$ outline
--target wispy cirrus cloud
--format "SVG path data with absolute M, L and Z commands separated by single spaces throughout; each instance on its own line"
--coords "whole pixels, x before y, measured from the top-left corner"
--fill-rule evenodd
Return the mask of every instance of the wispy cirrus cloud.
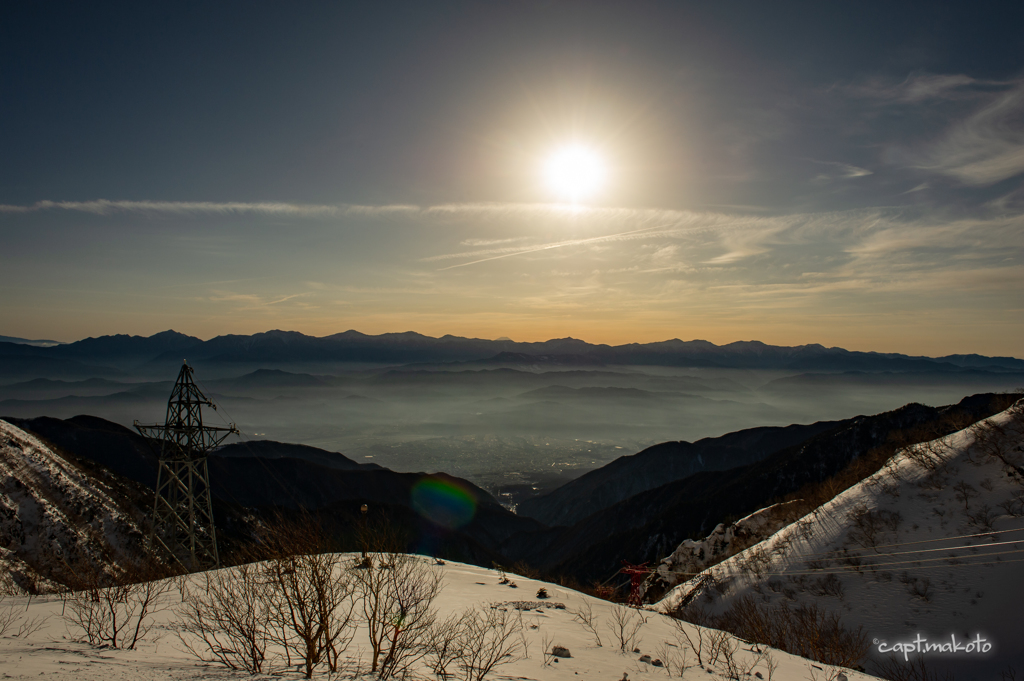
M 246 203 L 242 202 L 197 202 L 105 200 L 104 199 L 86 201 L 56 201 L 44 200 L 26 206 L 8 205 L 0 205 L 0 212 L 11 213 L 27 213 L 47 211 L 67 211 L 106 215 L 127 212 L 182 215 L 255 213 L 255 214 L 300 216 L 305 215 L 315 216 L 336 214 L 339 207 L 269 202 Z
M 980 85 L 996 85 L 1001 83 L 994 81 L 980 81 L 964 74 L 935 74 L 918 72 L 911 74 L 904 80 L 898 83 L 876 78 L 845 87 L 846 91 L 855 96 L 889 102 L 918 103 L 939 98 L 949 98 L 962 96 L 968 87 Z
M 979 186 L 991 185 L 1024 172 L 1024 82 L 1018 82 L 1013 88 L 992 97 L 984 106 L 953 126 L 939 142 L 927 150 L 917 167 L 955 177 L 965 184 Z
M 855 108 L 861 107 L 856 125 L 870 126 L 877 123 L 876 134 L 889 135 L 892 140 L 887 146 L 886 158 L 895 166 L 944 176 L 968 187 L 985 187 L 1024 173 L 1024 79 L 995 80 L 974 78 L 965 74 L 913 73 L 900 82 L 875 78 L 860 83 L 838 86 L 833 90 L 849 97 L 847 103 Z
M 302 204 L 283 202 L 201 202 L 179 201 L 141 201 L 96 199 L 88 201 L 59 201 L 45 200 L 27 205 L 0 204 L 0 213 L 30 213 L 48 211 L 63 211 L 87 213 L 98 215 L 112 215 L 118 213 L 136 213 L 182 215 L 215 215 L 246 214 L 299 217 L 326 217 L 350 214 L 363 214 L 367 215 L 382 214 L 411 213 L 421 211 L 420 207 L 400 204 L 394 205 L 370 206 L 348 204 L 328 205 Z
M 220 290 L 214 290 L 200 300 L 216 303 L 227 303 L 232 304 L 242 309 L 255 309 L 272 307 L 292 300 L 304 298 L 311 296 L 313 292 L 304 292 L 293 294 L 272 296 L 250 293 L 242 293 Z
M 429 262 L 459 258 L 475 258 L 470 261 L 442 268 L 444 270 L 454 269 L 509 257 L 574 246 L 604 243 L 661 235 L 675 234 L 678 230 L 673 229 L 668 231 L 658 227 L 648 227 L 616 234 L 596 236 L 580 239 L 572 239 L 518 247 L 509 247 L 443 254 L 421 258 L 422 262 Z
M 708 212 L 658 211 L 656 220 L 647 210 L 631 215 L 620 212 L 617 226 L 631 228 L 584 238 L 545 240 L 533 237 L 518 237 L 516 242 L 500 239 L 481 240 L 495 245 L 488 248 L 457 249 L 418 258 L 423 263 L 461 262 L 443 266 L 439 271 L 461 268 L 519 256 L 535 255 L 562 249 L 575 249 L 576 253 L 592 252 L 591 258 L 608 272 L 611 268 L 628 269 L 634 265 L 628 258 L 644 260 L 641 271 L 677 271 L 707 269 L 732 269 L 741 277 L 758 277 L 772 271 L 774 276 L 811 271 L 837 271 L 846 263 L 902 263 L 909 268 L 956 268 L 958 259 L 970 255 L 985 259 L 1024 256 L 1023 218 L 1017 214 L 995 218 L 980 217 L 956 221 L 915 209 L 891 208 L 767 216 L 740 215 Z M 589 216 L 597 226 L 606 218 L 599 209 Z M 649 248 L 646 254 L 636 249 Z
M 966 259 L 995 266 L 1004 258 L 1024 258 L 1024 222 L 1019 212 L 997 218 L 978 217 L 956 221 L 910 209 L 870 209 L 771 216 L 724 212 L 577 206 L 549 204 L 475 203 L 427 206 L 393 205 L 366 206 L 275 203 L 119 201 L 100 200 L 81 202 L 41 202 L 6 212 L 60 210 L 105 215 L 127 211 L 186 216 L 245 214 L 303 219 L 336 218 L 354 214 L 371 217 L 403 215 L 403 234 L 424 234 L 422 227 L 442 228 L 429 239 L 412 242 L 390 266 L 407 269 L 410 262 L 435 265 L 436 269 L 412 268 L 411 272 L 438 273 L 518 257 L 534 256 L 519 270 L 534 273 L 546 261 L 541 255 L 573 249 L 576 266 L 619 276 L 684 276 L 711 280 L 718 276 L 734 277 L 738 286 L 775 278 L 810 276 L 844 277 L 858 285 L 917 270 L 951 271 L 963 268 Z M 310 292 L 272 296 L 216 290 L 206 300 L 265 308 L 308 296 Z M 830 161 L 839 175 L 861 177 L 858 167 Z M 441 236 L 452 225 L 459 227 L 446 247 Z M 582 236 L 558 239 L 544 238 L 563 230 Z M 323 284 L 309 284 L 308 289 L 319 291 Z M 533 229 L 538 222 L 546 228 Z
M 873 174 L 873 171 L 844 162 L 826 161 L 816 161 L 815 159 L 814 163 L 826 166 L 828 170 L 820 173 L 813 179 L 818 182 L 826 182 L 838 179 L 850 179 L 868 176 Z
M 476 238 L 466 239 L 460 242 L 460 245 L 472 247 L 480 247 L 519 242 L 529 238 L 521 236 L 517 237 L 494 239 L 482 239 Z

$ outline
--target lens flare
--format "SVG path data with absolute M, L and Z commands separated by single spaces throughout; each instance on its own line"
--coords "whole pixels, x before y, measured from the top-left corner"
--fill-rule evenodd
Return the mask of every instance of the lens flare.
M 411 499 L 413 508 L 427 519 L 446 528 L 455 529 L 463 526 L 470 522 L 475 515 L 477 500 L 473 493 L 455 481 L 448 478 L 437 476 L 426 476 L 415 483 L 411 491 Z

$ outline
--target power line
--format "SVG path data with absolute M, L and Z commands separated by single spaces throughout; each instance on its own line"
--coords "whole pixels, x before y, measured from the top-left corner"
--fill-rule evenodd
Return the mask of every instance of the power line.
M 999 546 L 1021 544 L 1023 540 L 1011 540 L 982 544 L 972 544 L 897 552 L 891 552 L 870 554 L 856 553 L 848 553 L 844 551 L 839 551 L 819 553 L 799 554 L 792 556 L 794 560 L 809 562 L 813 560 L 834 560 L 838 561 L 856 558 L 872 559 L 903 555 L 912 555 L 943 551 L 963 551 L 973 549 L 986 549 Z M 709 566 L 704 571 L 723 565 L 725 561 Z M 668 574 L 695 574 L 693 573 L 682 573 L 669 570 Z M 779 561 L 784 560 L 787 556 L 779 553 Z M 773 563 L 776 558 L 772 556 Z
M 841 574 L 864 572 L 880 572 L 891 571 L 880 569 L 888 566 L 940 561 L 958 561 L 947 565 L 914 566 L 914 570 L 936 569 L 983 565 L 993 565 L 1020 562 L 1019 560 L 999 561 L 977 561 L 972 559 L 987 559 L 993 556 L 1020 553 L 1024 553 L 1024 549 L 961 557 L 952 557 L 929 559 L 924 559 L 920 561 L 902 561 L 891 563 L 880 563 L 844 566 L 840 565 L 820 569 L 800 570 L 773 570 L 756 573 L 751 570 L 740 570 L 748 574 L 752 573 L 761 576 L 787 576 Z M 694 577 L 713 573 L 714 567 L 701 572 L 683 572 L 671 571 L 666 574 Z M 731 572 L 723 576 L 734 576 L 736 572 Z
M 870 571 L 879 567 L 938 561 L 961 561 L 948 567 L 956 567 L 963 565 L 980 565 L 985 563 L 965 562 L 974 559 L 1024 551 L 1024 548 L 1012 551 L 992 552 L 962 556 L 951 556 L 936 558 L 927 558 L 880 563 L 866 563 L 862 565 L 836 566 L 829 566 L 818 569 L 812 568 L 805 570 L 782 570 L 762 571 L 760 575 L 815 575 Z M 999 546 L 1020 544 L 1022 540 L 1009 540 L 993 543 L 943 547 L 897 552 L 870 554 L 855 553 L 851 554 L 844 551 L 834 551 L 795 555 L 790 558 L 794 562 L 808 562 L 817 558 L 828 560 L 841 560 L 853 558 L 861 558 L 869 560 L 873 558 L 903 555 L 914 555 L 942 551 L 963 551 L 973 549 L 986 549 Z M 691 577 L 710 573 L 716 569 L 720 571 L 750 571 L 745 568 L 732 564 L 726 566 L 724 561 L 697 572 L 688 572 L 672 570 L 660 571 L 655 568 L 649 570 L 650 574 L 675 575 Z M 934 539 L 884 545 L 888 547 L 900 547 L 982 536 L 987 536 L 1024 531 L 1024 527 L 1011 529 Z
M 984 544 L 971 544 L 958 546 L 942 547 L 931 549 L 921 549 L 904 552 L 895 552 L 879 553 L 876 549 L 885 548 L 895 548 L 939 542 L 947 542 L 961 539 L 1012 533 L 1017 532 L 1024 532 L 1024 527 L 1001 530 L 993 530 L 988 532 L 909 542 L 903 542 L 869 547 L 875 550 L 875 554 L 851 554 L 848 549 L 839 549 L 819 552 L 801 553 L 795 557 L 799 559 L 813 560 L 818 559 L 840 559 L 852 556 L 869 558 L 875 556 L 901 555 L 949 550 L 963 550 L 973 548 L 984 548 L 1006 544 L 1018 543 L 1024 539 Z M 854 551 L 867 551 L 867 548 L 861 548 Z M 705 571 L 715 567 L 710 565 Z
M 1004 530 L 994 530 L 986 532 L 925 540 L 909 542 L 900 542 L 869 547 L 877 552 L 878 549 L 889 548 L 895 548 L 946 541 L 953 541 L 958 539 L 962 539 L 996 535 L 1017 532 L 1024 532 L 1024 527 Z M 845 550 L 839 549 L 835 550 L 801 554 L 808 557 L 815 556 L 827 556 L 833 554 L 843 554 Z M 866 546 L 863 550 L 867 550 Z

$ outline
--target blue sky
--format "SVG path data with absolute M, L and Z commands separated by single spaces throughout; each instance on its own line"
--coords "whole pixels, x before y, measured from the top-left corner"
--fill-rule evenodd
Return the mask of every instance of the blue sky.
M 1013 3 L 688 3 L 684 2 L 258 3 L 9 3 L 0 24 L 0 334 L 68 340 L 107 333 L 149 334 L 169 327 L 202 337 L 285 328 L 320 335 L 354 328 L 367 333 L 398 331 L 536 340 L 569 335 L 597 343 L 703 338 L 717 342 L 753 339 L 788 345 L 815 342 L 858 349 L 934 354 L 970 352 L 1024 356 L 1024 31 L 1024 11 Z M 585 204 L 564 205 L 543 182 L 541 168 L 553 149 L 577 141 L 598 151 L 608 166 L 607 184 Z

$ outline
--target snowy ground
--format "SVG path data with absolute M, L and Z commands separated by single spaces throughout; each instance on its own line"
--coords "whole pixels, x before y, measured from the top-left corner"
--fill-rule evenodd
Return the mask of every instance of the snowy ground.
M 686 652 L 689 666 L 682 676 L 691 680 L 724 678 L 722 662 L 701 670 L 668 617 L 654 612 L 643 612 L 647 622 L 639 629 L 638 652 L 620 653 L 610 627 L 617 605 L 550 584 L 509 575 L 516 588 L 500 583 L 499 572 L 465 564 L 449 563 L 443 566 L 444 587 L 435 604 L 442 617 L 478 605 L 488 606 L 520 601 L 544 603 L 523 612 L 528 656 L 496 668 L 488 678 L 547 681 L 594 678 L 618 681 L 626 674 L 633 681 L 667 678 L 670 670 L 640 661 L 641 655 L 668 659 Z M 186 652 L 177 634 L 179 589 L 170 589 L 161 612 L 155 616 L 156 626 L 136 651 L 94 647 L 75 640 L 77 634 L 61 617 L 62 602 L 58 597 L 6 598 L 3 608 L 14 603 L 22 617 L 0 640 L 0 678 L 35 679 L 41 675 L 84 681 L 105 679 L 205 679 L 252 678 L 246 673 L 203 664 Z M 763 659 L 745 678 L 761 678 L 782 681 L 835 678 L 838 671 L 777 651 L 770 651 L 778 666 L 771 677 Z M 358 631 L 349 651 L 350 674 L 367 671 L 368 648 L 364 631 Z M 574 620 L 572 611 L 590 605 L 603 646 L 598 647 L 592 634 Z M 573 657 L 555 660 L 543 654 L 543 643 L 567 647 Z M 747 665 L 756 658 L 749 644 L 738 642 L 736 661 Z M 35 631 L 16 637 L 19 625 L 32 620 L 42 623 Z M 294 667 L 273 678 L 300 678 L 300 674 Z M 874 677 L 845 670 L 850 681 Z M 546 588 L 549 598 L 539 602 L 536 596 L 539 588 Z M 696 638 L 699 628 L 686 624 L 686 631 Z M 424 668 L 418 676 L 426 679 L 431 675 Z M 327 674 L 319 671 L 313 678 L 325 678 Z
M 1019 679 L 1024 673 L 1024 586 L 1021 581 L 1024 550 L 1024 407 L 1018 406 L 946 438 L 916 446 L 893 457 L 883 469 L 796 522 L 709 570 L 718 586 L 698 586 L 699 577 L 672 589 L 658 607 L 668 610 L 696 589 L 695 602 L 718 614 L 749 595 L 764 605 L 811 603 L 840 614 L 846 627 L 862 626 L 872 642 L 871 659 L 880 660 L 896 646 L 914 641 L 912 660 L 917 656 L 918 636 L 933 644 L 951 644 L 954 636 L 964 647 L 955 651 L 933 650 L 923 653 L 929 668 L 963 679 L 997 680 L 1011 666 Z M 979 636 L 992 646 L 987 653 L 966 649 Z

